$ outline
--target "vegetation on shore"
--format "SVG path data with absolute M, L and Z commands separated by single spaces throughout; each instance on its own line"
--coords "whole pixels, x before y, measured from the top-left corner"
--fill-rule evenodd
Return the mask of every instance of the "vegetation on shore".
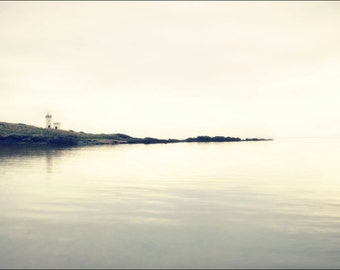
M 188 138 L 183 140 L 175 139 L 160 139 L 148 137 L 142 138 L 137 138 L 127 135 L 118 133 L 116 134 L 93 134 L 89 133 L 60 130 L 41 128 L 29 125 L 0 122 L 0 144 L 37 144 L 61 146 L 74 146 L 89 145 L 112 144 L 144 144 L 167 143 L 192 142 L 228 142 L 251 141 L 260 141 L 269 140 L 271 139 L 248 138 L 243 140 L 236 137 L 229 137 L 217 136 L 213 137 L 205 136 L 200 136 L 193 138 Z

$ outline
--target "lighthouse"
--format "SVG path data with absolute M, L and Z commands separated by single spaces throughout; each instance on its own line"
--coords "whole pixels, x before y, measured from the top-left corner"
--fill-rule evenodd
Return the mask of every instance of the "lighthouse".
M 52 114 L 51 116 L 48 112 L 46 116 L 45 115 L 46 123 L 46 128 L 52 128 Z
M 61 123 L 59 122 L 54 122 L 52 125 L 52 114 L 51 116 L 48 112 L 45 116 L 46 122 L 46 128 L 49 129 L 60 129 Z

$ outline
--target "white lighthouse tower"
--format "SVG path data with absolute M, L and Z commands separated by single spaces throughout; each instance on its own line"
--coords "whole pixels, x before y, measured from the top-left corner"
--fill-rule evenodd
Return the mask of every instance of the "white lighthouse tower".
M 52 128 L 52 114 L 51 116 L 48 112 L 46 116 L 45 115 L 46 121 L 46 128 Z

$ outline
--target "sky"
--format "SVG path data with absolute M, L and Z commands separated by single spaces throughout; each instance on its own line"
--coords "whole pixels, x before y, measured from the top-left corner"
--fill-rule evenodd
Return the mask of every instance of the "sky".
M 56 122 L 61 122 L 61 129 L 97 133 L 123 133 L 138 137 L 183 138 L 205 135 L 211 136 L 266 137 L 340 137 L 340 2 L 332 1 L 130 1 L 42 1 L 32 2 L 0 1 L 0 121 L 45 127 L 45 115 L 48 111 Z

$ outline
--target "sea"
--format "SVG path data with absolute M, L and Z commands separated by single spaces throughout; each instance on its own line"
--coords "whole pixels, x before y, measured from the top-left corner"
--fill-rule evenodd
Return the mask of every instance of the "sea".
M 0 268 L 83 268 L 196 268 L 295 268 L 340 268 L 340 138 L 280 138 L 273 141 L 243 142 L 155 144 L 149 145 L 110 145 L 62 148 L 4 145 L 0 146 Z

